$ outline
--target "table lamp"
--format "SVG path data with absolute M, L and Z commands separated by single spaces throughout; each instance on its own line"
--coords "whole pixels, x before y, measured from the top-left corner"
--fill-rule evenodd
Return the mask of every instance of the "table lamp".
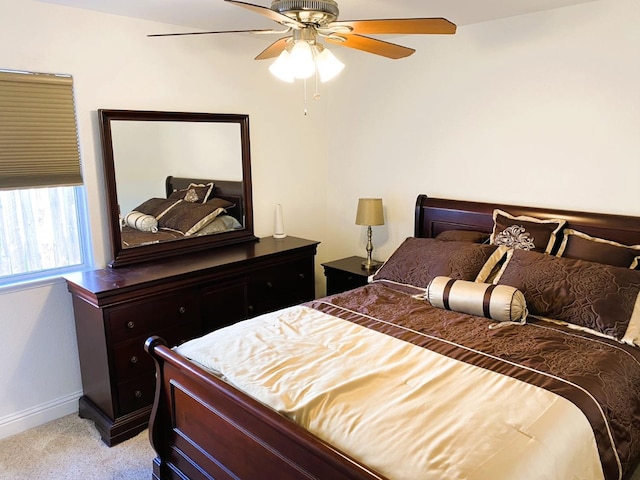
M 384 220 L 382 199 L 378 198 L 359 198 L 355 224 L 363 226 L 367 226 L 367 247 L 366 245 L 367 256 L 366 260 L 362 263 L 362 268 L 368 270 L 372 270 L 381 265 L 382 263 L 372 260 L 372 253 L 373 249 L 372 238 L 372 226 L 384 225 Z

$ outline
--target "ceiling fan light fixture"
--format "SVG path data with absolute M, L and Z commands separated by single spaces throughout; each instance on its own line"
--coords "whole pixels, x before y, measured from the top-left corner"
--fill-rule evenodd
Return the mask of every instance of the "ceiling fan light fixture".
M 287 50 L 283 50 L 274 63 L 269 66 L 269 71 L 277 78 L 285 82 L 290 83 L 294 83 L 294 76 L 292 72 L 290 55 Z
M 311 77 L 315 71 L 315 65 L 313 53 L 311 46 L 306 40 L 296 40 L 291 50 L 288 61 L 292 73 L 295 78 L 302 79 Z
M 345 65 L 339 60 L 335 56 L 329 49 L 322 48 L 315 58 L 315 63 L 322 83 L 326 82 L 334 78 L 344 69 Z

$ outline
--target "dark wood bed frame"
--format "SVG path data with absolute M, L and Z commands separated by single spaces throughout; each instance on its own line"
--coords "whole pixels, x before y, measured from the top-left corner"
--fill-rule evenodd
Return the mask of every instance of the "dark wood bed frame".
M 149 427 L 151 443 L 157 454 L 153 464 L 153 479 L 297 479 L 379 479 L 384 478 L 306 431 L 296 424 L 173 352 L 159 337 L 150 337 L 144 346 L 155 361 L 157 376 L 156 394 Z M 541 218 L 565 218 L 568 222 L 567 226 L 591 235 L 628 244 L 640 244 L 640 218 L 627 216 L 546 209 L 430 198 L 422 194 L 417 199 L 415 213 L 415 237 L 432 237 L 445 230 L 475 230 L 491 232 L 493 224 L 492 212 L 496 207 L 515 215 L 525 215 Z

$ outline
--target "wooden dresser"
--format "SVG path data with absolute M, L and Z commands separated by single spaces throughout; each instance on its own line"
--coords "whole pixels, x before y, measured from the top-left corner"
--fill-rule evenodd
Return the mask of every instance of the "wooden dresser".
M 104 442 L 110 446 L 134 436 L 147 426 L 154 394 L 155 374 L 151 357 L 144 352 L 143 344 L 150 335 L 158 335 L 173 345 L 247 318 L 315 298 L 314 259 L 318 242 L 292 237 L 277 239 L 267 237 L 258 241 L 211 250 L 128 267 L 74 273 L 66 276 L 68 288 L 72 295 L 83 388 L 83 394 L 79 403 L 79 416 L 93 420 Z

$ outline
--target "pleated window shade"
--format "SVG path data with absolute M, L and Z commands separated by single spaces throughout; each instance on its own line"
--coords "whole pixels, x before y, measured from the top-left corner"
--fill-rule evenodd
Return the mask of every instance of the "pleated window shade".
M 71 76 L 10 72 L 0 71 L 0 189 L 11 189 L 50 186 L 69 186 L 82 184 L 81 169 L 73 92 L 73 82 Z

